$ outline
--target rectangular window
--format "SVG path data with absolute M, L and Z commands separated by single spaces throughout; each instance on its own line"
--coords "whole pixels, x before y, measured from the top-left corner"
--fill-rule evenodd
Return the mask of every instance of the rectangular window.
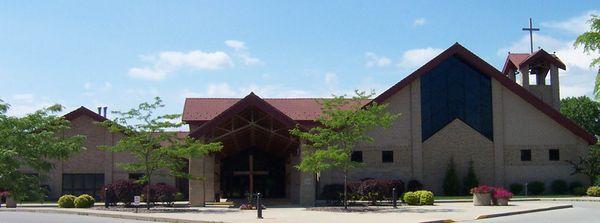
M 62 174 L 62 194 L 71 194 L 77 196 L 83 194 L 88 194 L 98 199 L 103 184 L 104 186 L 104 174 Z
M 359 162 L 362 163 L 363 161 L 363 156 L 362 151 L 353 151 L 351 154 L 351 161 L 355 162 Z
M 531 161 L 531 150 L 527 149 L 528 150 L 521 150 L 521 161 Z
M 385 163 L 392 163 L 394 162 L 393 151 L 382 151 L 381 156 L 382 154 L 382 162 Z
M 549 152 L 549 160 L 552 161 L 559 161 L 560 159 L 560 154 L 559 149 L 550 149 Z

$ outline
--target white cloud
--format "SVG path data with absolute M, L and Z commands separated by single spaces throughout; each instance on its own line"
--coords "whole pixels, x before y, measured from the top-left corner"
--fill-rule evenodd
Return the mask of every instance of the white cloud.
M 380 56 L 372 52 L 366 52 L 365 55 L 367 61 L 365 64 L 366 67 L 385 67 L 391 64 L 391 60 L 387 57 L 383 56 Z
M 444 49 L 428 47 L 427 48 L 415 49 L 408 50 L 403 53 L 399 62 L 398 61 L 398 66 L 403 69 L 412 69 L 417 68 L 423 65 L 430 60 L 441 53 Z
M 131 77 L 151 80 L 160 80 L 165 78 L 169 74 L 177 71 L 181 69 L 202 70 L 218 70 L 233 66 L 233 63 L 230 57 L 227 53 L 221 51 L 211 52 L 205 52 L 198 50 L 186 52 L 172 51 L 166 51 L 151 55 L 140 55 L 141 60 L 151 63 L 151 65 L 143 67 L 136 67 L 129 69 L 129 74 Z
M 263 85 L 251 84 L 243 86 L 233 87 L 227 83 L 212 83 L 204 87 L 205 91 L 196 91 L 186 90 L 182 91 L 181 95 L 183 98 L 198 97 L 228 98 L 234 97 L 239 98 L 246 96 L 251 92 L 253 92 L 261 97 L 274 97 L 283 98 L 306 97 L 319 97 L 324 95 L 317 95 L 312 92 L 301 90 L 285 88 L 286 87 L 275 85 Z
M 334 73 L 333 73 L 330 72 L 325 74 L 324 82 L 328 85 L 334 85 L 338 83 L 337 75 Z
M 580 34 L 590 30 L 590 26 L 587 22 L 591 17 L 592 14 L 600 14 L 600 10 L 592 10 L 575 17 L 573 17 L 563 21 L 558 21 L 542 22 L 542 26 L 550 28 L 557 29 L 575 34 Z
M 227 46 L 237 51 L 244 50 L 246 49 L 245 42 L 236 40 L 226 40 L 225 43 Z
M 88 82 L 86 82 L 85 84 L 84 82 L 84 87 L 86 90 L 90 90 L 92 87 L 92 83 Z
M 27 114 L 32 113 L 42 108 L 50 106 L 54 104 L 47 101 L 47 99 L 38 99 L 34 94 L 29 93 L 25 93 L 21 94 L 13 94 L 9 99 L 5 101 L 5 102 L 11 105 L 6 115 L 12 116 L 16 116 L 21 117 Z
M 242 60 L 244 64 L 248 66 L 259 65 L 264 65 L 264 62 L 259 59 L 260 58 L 253 57 L 247 53 L 242 53 L 238 55 Z
M 413 26 L 421 26 L 425 24 L 426 23 L 426 19 L 424 18 L 418 18 L 413 21 Z

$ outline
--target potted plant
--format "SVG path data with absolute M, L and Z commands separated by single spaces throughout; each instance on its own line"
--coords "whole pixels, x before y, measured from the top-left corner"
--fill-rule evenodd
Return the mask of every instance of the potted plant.
M 494 191 L 493 196 L 497 201 L 497 205 L 502 206 L 506 206 L 508 205 L 508 201 L 512 198 L 513 194 L 507 190 L 503 188 L 496 188 Z
M 493 187 L 485 186 L 487 185 L 483 185 L 481 186 L 475 187 L 470 190 L 471 194 L 473 194 L 473 204 L 476 206 L 490 206 L 492 202 L 492 199 Z

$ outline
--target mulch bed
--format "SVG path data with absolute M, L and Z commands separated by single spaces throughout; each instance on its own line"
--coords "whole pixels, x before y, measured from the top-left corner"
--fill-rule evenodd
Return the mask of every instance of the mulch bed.
M 152 207 L 148 210 L 145 206 L 141 206 L 137 209 L 137 213 L 215 213 L 236 212 L 240 210 L 236 209 L 231 209 L 227 208 L 219 209 L 201 209 L 186 207 L 166 207 L 158 206 Z M 107 209 L 102 206 L 97 206 L 90 208 L 96 210 L 103 210 L 124 212 L 135 213 L 137 208 L 133 207 L 115 206 L 111 206 Z

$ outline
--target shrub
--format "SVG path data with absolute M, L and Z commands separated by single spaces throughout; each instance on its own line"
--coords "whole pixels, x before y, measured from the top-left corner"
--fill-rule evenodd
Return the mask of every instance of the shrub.
M 458 176 L 455 169 L 455 164 L 452 158 L 451 158 L 448 163 L 443 183 L 443 187 L 444 195 L 451 196 L 459 195 L 460 191 L 460 184 Z
M 422 205 L 433 205 L 434 201 L 434 196 L 433 192 L 425 190 L 421 190 L 413 193 L 417 193 L 419 196 L 419 204 Z
M 575 192 L 575 188 L 581 187 L 582 188 L 583 188 L 583 184 L 577 181 L 576 181 L 569 183 L 569 191 L 574 194 L 576 194 Z M 583 195 L 586 193 L 582 194 Z
M 60 197 L 57 203 L 60 208 L 71 208 L 75 207 L 75 206 L 74 202 L 76 198 L 74 195 L 64 195 Z
M 84 195 L 81 195 L 74 200 L 74 206 L 77 208 L 89 208 L 93 206 L 95 202 L 95 199 L 91 196 L 86 194 L 82 194 Z
M 384 180 L 384 188 L 383 195 L 385 199 L 393 199 L 392 196 L 393 195 L 392 192 L 393 188 L 396 188 L 396 193 L 398 200 L 404 192 L 405 190 L 404 182 L 401 180 L 395 179 L 397 180 Z
M 409 191 L 409 192 L 404 193 L 403 198 L 403 200 L 406 204 L 411 205 L 419 205 L 420 203 L 420 194 L 417 192 L 413 192 Z
M 407 187 L 407 191 L 411 191 L 412 192 L 416 191 L 424 189 L 423 188 L 423 186 L 419 181 L 415 180 L 410 180 L 408 183 Z
M 383 197 L 383 193 L 384 188 L 382 184 L 376 180 L 372 179 L 370 179 L 362 182 L 359 188 L 359 193 L 362 197 L 363 200 L 367 200 L 371 202 L 372 206 L 376 204 L 377 200 L 381 200 Z
M 175 199 L 175 201 L 184 201 L 185 197 L 184 197 L 183 193 L 179 192 L 177 192 L 174 197 Z
M 111 204 L 116 206 L 117 202 L 123 202 L 126 206 L 130 206 L 133 201 L 134 197 L 141 194 L 141 186 L 133 181 L 119 180 L 113 183 L 105 185 L 105 188 L 108 188 L 109 194 L 107 195 L 102 192 L 101 196 L 104 200 L 108 197 Z
M 596 197 L 600 197 L 600 186 L 592 186 L 587 189 L 587 195 L 589 196 Z
M 577 196 L 583 196 L 587 194 L 587 191 L 585 187 L 581 186 L 579 187 L 575 187 L 572 191 L 573 194 Z
M 600 186 L 600 176 L 597 176 L 594 183 L 595 186 Z
M 532 182 L 527 185 L 527 189 L 530 194 L 535 195 L 541 195 L 545 190 L 545 185 L 543 182 L 537 181 L 533 181 L 535 182 Z
M 161 202 L 165 205 L 169 205 L 168 206 L 172 205 L 175 200 L 175 194 L 177 193 L 177 189 L 174 187 L 170 185 L 163 183 L 157 183 L 159 184 L 150 185 L 150 192 L 151 203 L 156 202 Z M 145 199 L 145 197 L 147 188 L 149 187 L 147 184 L 142 190 L 142 192 Z
M 462 192 L 463 194 L 467 194 L 469 193 L 471 188 L 479 186 L 479 182 L 475 172 L 474 166 L 474 162 L 472 160 L 470 161 L 469 161 L 467 174 L 463 179 L 463 188 Z
M 558 194 L 566 194 L 568 191 L 568 186 L 566 181 L 562 180 L 554 180 L 551 184 L 551 189 L 553 193 Z
M 328 184 L 323 187 L 321 194 L 321 199 L 327 200 L 326 201 L 330 204 L 336 204 L 341 203 L 341 202 L 343 198 L 343 192 L 344 186 L 341 184 Z
M 509 187 L 510 192 L 512 192 L 514 194 L 520 194 L 522 193 L 524 189 L 524 185 L 519 183 L 512 183 L 514 184 L 510 184 Z

